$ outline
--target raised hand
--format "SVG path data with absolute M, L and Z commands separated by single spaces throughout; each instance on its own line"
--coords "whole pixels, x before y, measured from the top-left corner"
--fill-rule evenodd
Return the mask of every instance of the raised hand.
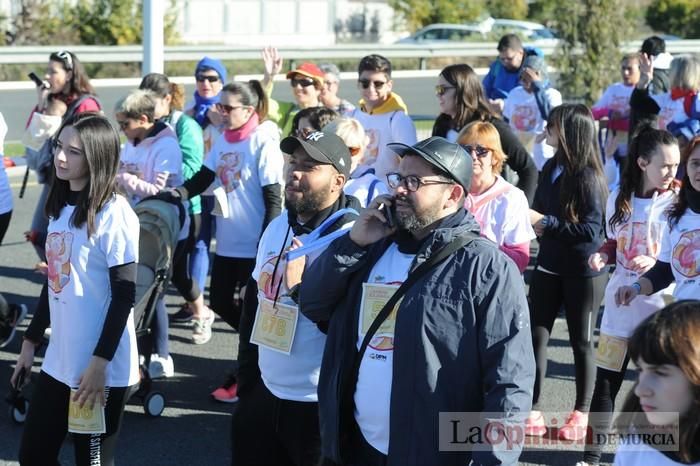
M 279 74 L 282 69 L 283 62 L 283 58 L 275 47 L 265 47 L 262 52 L 262 56 L 264 64 L 265 72 L 265 77 L 272 77 L 277 74 Z
M 397 230 L 396 226 L 390 227 L 387 223 L 387 218 L 384 212 L 379 209 L 380 205 L 384 205 L 383 209 L 390 209 L 394 203 L 393 197 L 386 195 L 382 195 L 374 199 L 362 212 L 359 217 L 355 222 L 349 234 L 352 241 L 362 247 L 372 244 L 392 234 Z

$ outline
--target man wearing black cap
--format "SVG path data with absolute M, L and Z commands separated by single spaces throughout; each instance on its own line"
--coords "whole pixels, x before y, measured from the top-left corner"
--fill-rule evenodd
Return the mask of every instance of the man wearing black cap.
M 299 295 L 301 312 L 312 321 L 330 321 L 318 388 L 323 457 L 338 463 L 357 465 L 429 465 L 500 464 L 516 464 L 522 444 L 516 439 L 511 445 L 472 445 L 469 451 L 447 452 L 451 447 L 464 448 L 465 425 L 457 425 L 439 413 L 470 412 L 476 429 L 481 415 L 494 421 L 493 426 L 521 423 L 530 407 L 535 368 L 524 287 L 516 267 L 491 242 L 480 238 L 478 222 L 463 207 L 472 176 L 472 162 L 462 147 L 435 136 L 411 146 L 396 143 L 388 145 L 402 158 L 397 172 L 386 175 L 394 197 L 382 196 L 372 202 L 355 223 L 349 234 L 336 240 L 305 272 Z M 402 297 L 396 307 L 386 303 L 397 290 Z M 497 427 L 495 433 L 506 431 Z
M 320 443 L 318 419 L 317 386 L 325 337 L 319 326 L 299 313 L 295 297 L 305 264 L 311 263 L 335 237 L 345 234 L 356 218 L 360 205 L 356 198 L 343 195 L 343 187 L 349 176 L 351 161 L 349 150 L 339 137 L 332 133 L 314 132 L 304 138 L 288 137 L 282 140 L 280 147 L 287 156 L 285 198 L 285 210 L 267 226 L 260 240 L 254 272 L 246 288 L 243 313 L 240 320 L 238 395 L 240 400 L 233 418 L 233 463 L 237 465 L 303 465 L 316 466 L 320 456 Z M 297 259 L 291 253 L 301 253 Z

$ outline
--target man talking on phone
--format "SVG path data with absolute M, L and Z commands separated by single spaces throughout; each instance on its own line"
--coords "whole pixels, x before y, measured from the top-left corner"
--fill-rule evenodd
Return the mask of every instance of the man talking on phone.
M 463 437 L 453 438 L 459 451 L 450 451 L 449 440 L 458 429 L 440 413 L 470 413 L 489 418 L 494 426 L 519 425 L 530 410 L 535 367 L 524 284 L 515 265 L 492 243 L 479 237 L 479 225 L 463 205 L 472 177 L 472 160 L 462 147 L 439 137 L 433 137 L 410 146 L 394 142 L 388 146 L 401 157 L 397 171 L 386 176 L 394 195 L 377 197 L 362 213 L 348 234 L 337 239 L 306 269 L 300 288 L 300 311 L 312 321 L 330 321 L 318 387 L 322 456 L 337 463 L 353 465 L 455 465 L 478 464 L 517 464 L 523 440 L 493 444 L 484 443 L 464 448 Z M 495 438 L 507 432 L 496 427 Z

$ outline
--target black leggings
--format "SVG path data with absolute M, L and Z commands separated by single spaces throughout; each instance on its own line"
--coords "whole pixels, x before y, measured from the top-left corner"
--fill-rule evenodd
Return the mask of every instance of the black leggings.
M 608 434 L 612 421 L 616 397 L 622 384 L 629 361 L 629 356 L 627 356 L 624 361 L 620 372 L 613 371 L 597 367 L 595 386 L 591 403 L 591 412 L 588 423 L 590 429 L 587 429 L 587 434 L 584 453 L 584 461 L 589 464 L 594 465 L 599 464 L 602 452 L 603 444 L 598 443 L 598 436 L 595 434 Z
M 47 374 L 41 370 L 34 389 L 21 441 L 19 455 L 20 464 L 24 466 L 29 465 L 42 466 L 59 465 L 58 456 L 63 442 L 68 432 L 68 411 L 70 388 Z M 110 466 L 114 465 L 114 458 L 125 405 L 133 387 L 112 387 L 107 389 L 107 401 L 105 409 L 106 434 L 73 434 L 76 465 L 81 466 L 105 465 Z
M 177 243 L 176 249 L 174 254 L 173 271 L 171 281 L 183 298 L 188 302 L 193 302 L 200 296 L 201 292 L 204 288 L 204 284 L 200 284 L 189 274 L 189 262 L 190 254 L 194 248 L 195 241 L 198 235 L 201 224 L 201 217 L 198 213 L 189 216 L 191 220 L 189 234 L 188 238 Z
M 255 259 L 241 258 L 234 258 L 216 255 L 214 257 L 211 275 L 210 298 L 210 307 L 225 321 L 236 330 L 238 331 L 241 313 L 243 295 L 239 293 L 239 298 L 235 299 L 236 288 L 242 288 L 248 281 L 254 268 L 255 263 Z
M 0 245 L 2 244 L 4 237 L 9 226 L 12 214 L 12 210 L 3 214 L 0 214 Z
M 575 367 L 576 397 L 574 409 L 584 412 L 589 412 L 595 376 L 595 364 L 593 354 L 593 334 L 608 275 L 602 274 L 592 277 L 564 277 L 544 272 L 536 269 L 533 273 L 529 290 L 531 323 L 533 331 L 533 342 L 536 361 L 536 376 L 533 395 L 533 409 L 538 411 L 542 384 L 546 376 L 547 362 L 547 345 L 557 315 L 562 305 L 564 306 L 569 335 L 569 340 L 573 351 Z

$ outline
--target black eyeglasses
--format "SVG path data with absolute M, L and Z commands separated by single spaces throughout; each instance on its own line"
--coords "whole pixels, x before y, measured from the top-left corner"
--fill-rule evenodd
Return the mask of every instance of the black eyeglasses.
M 437 96 L 443 96 L 448 90 L 455 89 L 455 87 L 453 86 L 436 85 L 435 88 L 435 92 Z
M 241 108 L 243 108 L 246 106 L 234 106 L 218 103 L 216 103 L 215 106 L 217 110 L 221 113 L 226 113 L 226 114 L 230 113 L 234 110 Z
M 314 80 L 308 78 L 304 78 L 298 79 L 299 78 L 295 78 L 290 80 L 291 87 L 293 87 L 300 86 L 305 88 L 306 87 L 313 86 L 314 84 Z
M 358 82 L 361 86 L 364 89 L 368 89 L 372 84 L 376 90 L 381 90 L 384 85 L 388 83 L 384 81 L 373 81 L 366 79 L 359 79 Z
M 208 75 L 196 75 L 196 81 L 201 83 L 205 81 L 207 81 L 210 83 L 214 83 L 219 81 L 219 77 L 218 76 Z
M 55 56 L 58 58 L 64 63 L 66 70 L 70 70 L 69 71 L 73 69 L 73 63 L 71 55 L 68 51 L 62 51 L 64 50 L 57 52 L 56 51 Z
M 491 149 L 484 146 L 478 144 L 474 145 L 467 145 L 461 145 L 470 155 L 474 154 L 480 158 L 485 157 L 488 153 L 492 151 Z
M 403 176 L 398 173 L 388 173 L 386 176 L 389 187 L 395 189 L 402 185 L 410 192 L 415 192 L 423 186 L 441 184 L 454 184 L 454 181 L 438 180 L 426 180 L 415 175 L 411 175 Z

